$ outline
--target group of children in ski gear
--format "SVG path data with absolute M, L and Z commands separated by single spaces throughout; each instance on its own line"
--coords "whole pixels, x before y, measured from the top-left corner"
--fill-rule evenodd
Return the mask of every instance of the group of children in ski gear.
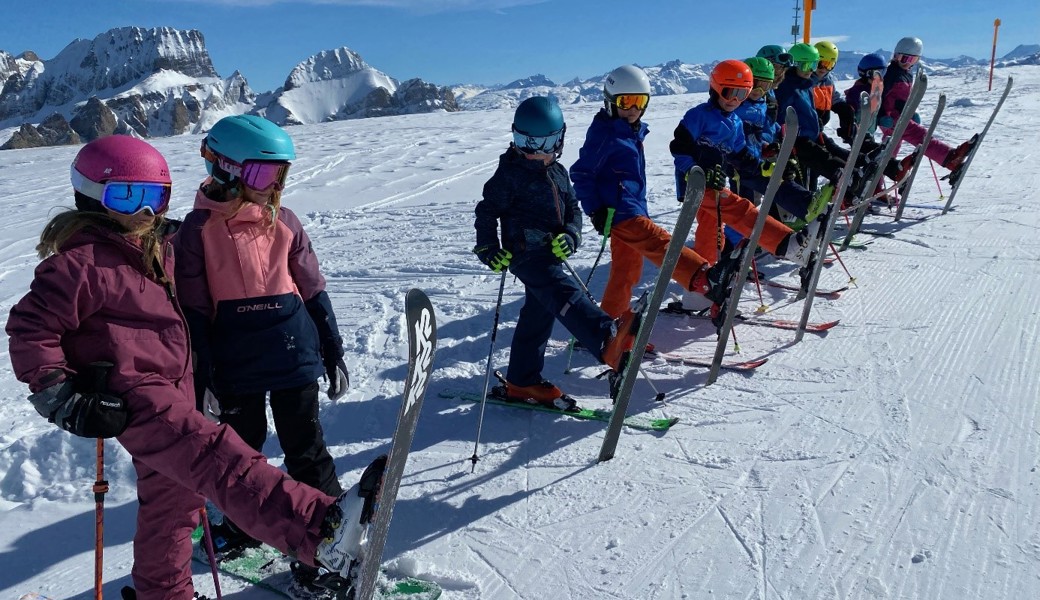
M 15 375 L 29 386 L 31 404 L 45 418 L 77 436 L 116 438 L 132 456 L 138 479 L 139 507 L 132 578 L 141 600 L 192 598 L 191 537 L 206 498 L 226 516 L 213 531 L 231 546 L 262 541 L 297 559 L 293 567 L 300 597 L 332 594 L 314 583 L 320 567 L 349 580 L 366 516 L 379 494 L 378 466 L 344 493 L 318 419 L 319 377 L 329 378 L 328 397 L 335 401 L 347 392 L 349 377 L 336 318 L 311 243 L 298 218 L 279 201 L 295 150 L 287 132 L 258 116 L 233 116 L 215 123 L 200 147 L 208 173 L 183 224 L 166 218 L 172 184 L 165 158 L 147 142 L 116 134 L 83 145 L 70 169 L 76 209 L 58 214 L 46 225 L 37 248 L 42 259 L 28 293 L 12 308 L 6 327 Z M 544 353 L 556 319 L 613 372 L 623 370 L 641 319 L 629 306 L 645 258 L 660 267 L 672 236 L 649 216 L 644 141 L 650 130 L 642 120 L 652 96 L 649 79 L 640 68 L 627 64 L 609 73 L 603 89 L 604 107 L 594 116 L 571 172 L 559 162 L 567 129 L 559 106 L 549 97 L 532 97 L 519 104 L 512 123 L 513 138 L 475 208 L 476 256 L 496 273 L 511 273 L 525 285 L 525 301 L 517 319 L 503 394 L 510 400 L 538 402 L 567 412 L 576 403 L 543 376 Z M 802 267 L 816 242 L 825 207 L 814 202 L 808 172 L 836 183 L 850 153 L 823 133 L 822 122 L 835 111 L 842 140 L 852 138 L 854 99 L 875 73 L 886 72 L 880 127 L 888 131 L 904 106 L 922 45 L 915 37 L 902 39 L 887 69 L 875 54 L 863 58 L 853 95 L 839 96 L 829 75 L 839 55 L 833 43 L 766 46 L 748 61 L 724 60 L 712 70 L 708 101 L 689 109 L 676 128 L 670 145 L 680 202 L 692 167 L 701 167 L 708 181 L 693 249 L 684 245 L 672 277 L 685 290 L 705 296 L 718 311 L 727 301 L 735 266 L 731 248 L 750 233 L 759 213 L 749 196 L 764 189 L 780 137 L 780 117 L 790 105 L 799 117 L 796 160 L 789 163 L 776 203 L 802 221 L 793 228 L 769 216 L 761 240 L 763 248 Z M 611 246 L 610 273 L 601 305 L 595 304 L 566 262 L 582 243 L 583 211 Z M 925 153 L 957 175 L 974 142 L 974 138 L 954 148 L 933 139 Z M 288 474 L 268 464 L 261 451 L 267 435 L 265 404 L 268 395 Z M 902 139 L 919 144 L 924 130 L 915 124 Z M 898 161 L 885 167 L 897 179 L 907 167 Z
M 624 366 L 640 318 L 631 314 L 632 289 L 640 280 L 644 257 L 660 267 L 672 236 L 649 217 L 644 141 L 650 129 L 642 121 L 652 95 L 646 72 L 627 64 L 609 73 L 603 86 L 604 106 L 593 118 L 568 180 L 566 168 L 559 164 L 566 127 L 554 98 L 532 97 L 521 103 L 513 120 L 514 137 L 476 207 L 476 255 L 497 274 L 507 268 L 525 284 L 526 297 L 517 322 L 505 385 L 507 399 L 573 410 L 575 402 L 543 376 L 544 352 L 555 320 L 560 320 L 576 339 L 615 371 Z M 708 101 L 688 110 L 677 127 L 669 147 L 674 161 L 677 198 L 683 202 L 688 172 L 697 165 L 705 172 L 707 188 L 699 210 L 693 248 L 683 246 L 671 278 L 686 290 L 706 297 L 716 316 L 724 308 L 740 251 L 733 250 L 751 231 L 759 214 L 754 202 L 726 187 L 731 178 L 746 195 L 764 192 L 780 140 L 782 116 L 790 106 L 799 119 L 794 155 L 788 162 L 774 202 L 791 220 L 792 227 L 768 215 L 759 243 L 765 251 L 804 267 L 820 240 L 829 212 L 830 194 L 812 194 L 817 176 L 826 178 L 832 192 L 846 169 L 853 169 L 852 179 L 862 178 L 861 165 L 846 165 L 851 152 L 823 132 L 832 112 L 838 115 L 840 138 L 850 140 L 860 96 L 849 102 L 837 89 L 831 75 L 840 54 L 834 42 L 824 41 L 813 45 L 798 43 L 789 49 L 769 44 L 747 61 L 724 60 L 712 68 Z M 578 203 L 598 233 L 611 241 L 610 271 L 599 309 L 561 266 L 580 243 L 582 223 Z M 920 55 L 921 43 L 914 37 L 899 41 L 889 71 L 900 70 L 899 77 L 887 77 L 882 119 L 898 117 L 912 78 L 908 70 Z M 945 167 L 956 170 L 971 149 L 971 140 L 953 150 L 935 141 L 929 147 Z M 913 154 L 901 161 L 893 158 L 885 165 L 885 175 L 900 182 L 913 164 Z M 865 57 L 858 88 L 878 69 Z M 534 109 L 552 117 L 530 126 Z M 910 132 L 902 139 L 918 144 L 922 137 Z M 631 338 L 617 343 L 623 333 Z
M 272 122 L 251 115 L 222 118 L 211 130 L 201 148 L 210 177 L 202 184 L 194 208 L 182 224 L 165 218 L 171 195 L 171 179 L 165 158 L 147 142 L 119 134 L 94 140 L 81 148 L 70 169 L 76 208 L 56 215 L 45 227 L 37 249 L 42 259 L 27 294 L 13 307 L 6 325 L 12 365 L 19 380 L 29 384 L 33 408 L 59 427 L 79 436 L 114 438 L 131 454 L 137 474 L 139 504 L 132 575 L 136 596 L 143 600 L 192 598 L 191 537 L 206 498 L 234 523 L 233 530 L 264 542 L 298 560 L 293 573 L 310 596 L 331 597 L 332 592 L 311 586 L 320 566 L 347 579 L 364 529 L 358 518 L 378 497 L 379 472 L 343 493 L 318 422 L 318 377 L 329 376 L 329 398 L 344 395 L 349 382 L 338 328 L 311 243 L 295 215 L 279 202 L 294 150 L 290 137 Z M 265 397 L 268 390 L 288 473 L 268 464 L 261 451 L 266 435 Z

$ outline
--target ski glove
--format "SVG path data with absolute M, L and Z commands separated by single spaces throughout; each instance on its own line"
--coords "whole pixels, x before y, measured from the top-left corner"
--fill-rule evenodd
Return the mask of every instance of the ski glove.
M 552 238 L 551 244 L 552 252 L 562 263 L 574 253 L 575 245 L 573 238 L 568 233 L 561 233 Z
M 786 181 L 802 181 L 802 174 L 798 160 L 794 157 L 790 157 L 784 168 L 783 179 Z
M 596 231 L 605 237 L 609 237 L 615 209 L 611 208 L 602 207 L 591 215 L 591 220 Z
M 342 357 L 333 360 L 329 359 L 324 359 L 326 371 L 326 375 L 329 381 L 329 387 L 327 391 L 327 395 L 329 399 L 335 401 L 343 397 L 349 388 L 349 372 Z
M 721 191 L 726 185 L 726 175 L 721 164 L 716 164 L 705 172 L 706 184 L 707 188 L 716 191 Z
M 762 177 L 769 178 L 771 177 L 775 168 L 775 162 L 763 160 L 759 164 L 759 169 Z
M 215 423 L 220 423 L 220 419 L 221 411 L 218 399 L 213 391 L 207 387 L 203 393 L 201 409 L 202 414 L 209 420 Z
M 62 382 L 55 384 L 29 396 L 29 400 L 40 415 L 46 417 L 48 421 L 75 435 L 88 438 L 109 438 L 118 436 L 125 431 L 129 415 L 125 401 L 121 398 L 102 392 L 77 392 L 76 378 L 69 378 Z
M 512 253 L 495 245 L 489 245 L 478 247 L 473 250 L 477 257 L 495 273 L 500 273 L 508 267 L 512 258 Z

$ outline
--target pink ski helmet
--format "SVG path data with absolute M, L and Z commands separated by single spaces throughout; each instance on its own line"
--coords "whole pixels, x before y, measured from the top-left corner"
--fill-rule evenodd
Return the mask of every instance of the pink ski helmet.
M 151 188 L 160 190 L 146 199 L 147 205 L 138 206 L 138 210 L 146 206 L 156 214 L 164 212 L 168 206 L 171 181 L 167 162 L 157 150 L 145 141 L 127 135 L 111 135 L 91 141 L 81 148 L 71 166 L 71 181 L 75 191 L 99 202 L 107 208 L 127 214 L 134 214 L 125 208 L 128 199 L 113 193 L 107 193 L 106 184 L 110 182 L 129 182 L 160 185 Z M 164 187 L 165 193 L 160 192 Z

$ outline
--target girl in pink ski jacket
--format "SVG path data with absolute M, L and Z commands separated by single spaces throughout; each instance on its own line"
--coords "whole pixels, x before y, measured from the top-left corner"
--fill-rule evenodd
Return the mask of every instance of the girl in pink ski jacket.
M 190 535 L 197 524 L 204 496 L 211 499 L 250 534 L 312 565 L 319 547 L 341 534 L 338 500 L 290 478 L 245 443 L 227 426 L 214 424 L 196 410 L 187 329 L 172 286 L 173 252 L 168 240 L 175 223 L 163 219 L 170 197 L 170 179 L 166 160 L 148 143 L 126 136 L 110 136 L 90 142 L 80 150 L 71 169 L 77 209 L 60 213 L 45 227 L 38 250 L 44 259 L 37 269 L 29 291 L 11 310 L 6 328 L 12 365 L 18 379 L 28 384 L 34 409 L 60 427 L 82 437 L 115 437 L 132 456 L 138 478 L 139 504 L 132 576 L 139 599 L 186 600 L 192 598 Z M 337 562 L 323 553 L 321 562 L 339 571 Z

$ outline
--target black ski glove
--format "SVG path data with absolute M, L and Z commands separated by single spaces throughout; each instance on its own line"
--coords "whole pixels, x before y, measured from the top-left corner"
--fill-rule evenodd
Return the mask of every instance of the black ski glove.
M 350 383 L 349 376 L 349 371 L 342 356 L 336 357 L 331 354 L 323 354 L 323 362 L 329 382 L 329 387 L 327 391 L 328 397 L 334 401 L 344 396 L 349 388 Z
M 601 207 L 591 215 L 591 220 L 596 231 L 603 236 L 609 237 L 615 209 L 613 208 Z
M 111 363 L 95 363 L 96 375 L 93 382 L 89 376 L 84 382 L 72 376 L 27 397 L 38 413 L 61 428 L 75 435 L 88 438 L 111 438 L 121 434 L 126 430 L 129 414 L 124 399 L 97 390 L 104 389 L 104 381 Z
M 726 175 L 721 164 L 716 164 L 705 172 L 706 186 L 709 189 L 719 191 L 726 187 Z

